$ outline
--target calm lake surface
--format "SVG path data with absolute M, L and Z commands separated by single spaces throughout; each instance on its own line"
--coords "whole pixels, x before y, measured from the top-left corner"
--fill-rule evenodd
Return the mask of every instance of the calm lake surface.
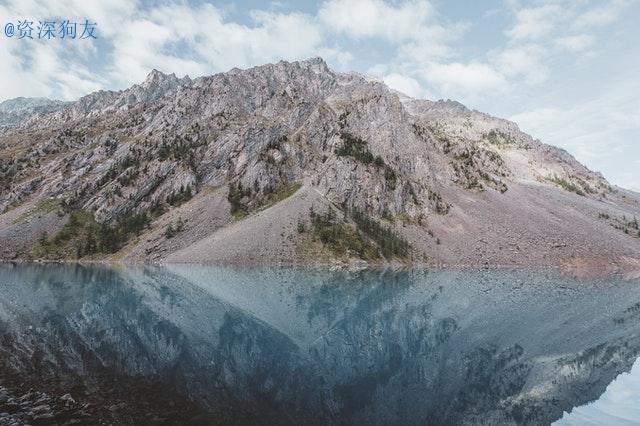
M 96 267 L 60 265 L 4 265 L 0 265 L 0 424 L 23 421 L 33 424 L 158 424 L 474 424 L 640 424 L 640 362 L 633 368 L 640 351 L 640 282 L 611 278 L 594 281 L 568 279 L 549 271 L 453 271 L 354 272 L 284 268 L 244 269 L 184 266 L 152 267 Z M 33 421 L 43 409 L 35 406 L 46 393 L 49 411 Z

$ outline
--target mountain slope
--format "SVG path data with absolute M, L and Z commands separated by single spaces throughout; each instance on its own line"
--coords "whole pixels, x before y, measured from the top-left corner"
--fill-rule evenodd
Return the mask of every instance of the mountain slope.
M 0 238 L 4 259 L 64 258 L 221 263 L 321 263 L 362 259 L 372 262 L 409 262 L 433 264 L 595 266 L 609 270 L 636 269 L 640 263 L 640 231 L 634 216 L 640 216 L 640 196 L 612 186 L 599 174 L 589 170 L 564 151 L 544 144 L 521 132 L 514 123 L 468 109 L 457 102 L 414 100 L 358 75 L 333 73 L 320 58 L 297 62 L 283 62 L 193 79 L 180 79 L 154 70 L 143 83 L 120 92 L 96 92 L 48 113 L 32 115 L 3 128 L 0 137 Z

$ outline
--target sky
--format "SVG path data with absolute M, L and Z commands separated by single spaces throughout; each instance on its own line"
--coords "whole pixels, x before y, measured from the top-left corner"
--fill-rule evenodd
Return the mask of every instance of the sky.
M 607 387 L 604 393 L 594 402 L 575 408 L 569 413 L 565 412 L 560 420 L 556 422 L 553 426 L 596 426 L 600 425 L 621 426 L 637 425 L 640 414 L 640 360 L 636 360 L 630 372 L 621 374 L 611 383 Z
M 335 71 L 355 71 L 382 79 L 389 86 L 416 98 L 457 100 L 471 108 L 515 121 L 521 129 L 544 142 L 565 148 L 581 162 L 605 175 L 612 183 L 640 191 L 640 0 L 410 0 L 241 1 L 49 0 L 0 0 L 0 25 L 5 31 L 0 34 L 0 101 L 20 96 L 36 96 L 72 100 L 99 89 L 119 90 L 142 81 L 152 69 L 193 77 L 279 61 L 322 56 Z M 64 20 L 78 23 L 76 39 L 38 38 L 37 21 L 55 21 L 57 26 Z M 33 39 L 6 36 L 6 26 L 26 20 L 34 22 Z M 95 23 L 95 37 L 80 39 L 82 22 Z

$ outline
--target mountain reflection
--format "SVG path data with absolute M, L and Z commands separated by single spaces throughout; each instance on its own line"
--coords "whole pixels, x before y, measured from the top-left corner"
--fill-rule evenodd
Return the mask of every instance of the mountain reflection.
M 83 395 L 94 392 L 111 401 L 116 400 L 150 411 L 171 405 L 174 418 L 159 419 L 168 422 L 234 423 L 283 424 L 548 424 L 560 418 L 563 412 L 597 398 L 618 374 L 631 368 L 638 354 L 640 340 L 636 332 L 640 316 L 640 287 L 637 282 L 617 280 L 577 281 L 546 272 L 504 271 L 453 271 L 351 272 L 284 268 L 240 269 L 183 266 L 115 268 L 53 265 L 0 265 L 0 378 L 4 387 L 18 380 Z

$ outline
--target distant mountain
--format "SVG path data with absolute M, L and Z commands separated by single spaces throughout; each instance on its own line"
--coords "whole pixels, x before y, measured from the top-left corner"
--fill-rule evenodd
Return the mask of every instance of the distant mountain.
M 50 108 L 13 121 L 0 132 L 0 239 L 4 258 L 49 259 L 68 258 L 209 263 L 348 263 L 363 259 L 370 263 L 415 263 L 437 265 L 552 265 L 582 269 L 585 265 L 604 271 L 640 269 L 640 195 L 610 185 L 603 176 L 584 167 L 565 151 L 539 142 L 519 130 L 517 124 L 466 108 L 458 102 L 412 99 L 359 75 L 332 72 L 321 58 L 297 62 L 283 62 L 192 79 L 152 71 L 143 83 L 122 91 L 98 91 L 69 104 L 44 104 L 29 108 Z M 9 105 L 5 114 L 16 114 L 19 108 Z M 12 101 L 31 112 L 24 101 Z
M 21 97 L 0 102 L 0 126 L 9 126 L 18 124 L 27 118 L 39 114 L 49 113 L 63 107 L 68 104 L 66 102 L 44 98 L 28 98 Z

